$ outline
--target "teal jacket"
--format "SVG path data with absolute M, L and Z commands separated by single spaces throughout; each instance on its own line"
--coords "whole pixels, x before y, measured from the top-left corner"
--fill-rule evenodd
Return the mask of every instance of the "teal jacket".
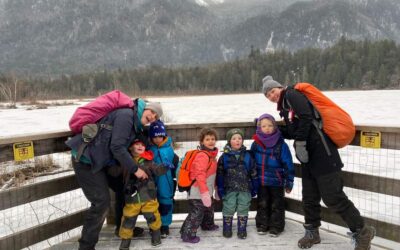
M 172 140 L 169 136 L 164 141 L 160 146 L 152 144 L 149 149 L 153 152 L 154 156 L 153 162 L 161 166 L 169 166 L 169 171 L 164 175 L 155 177 L 155 179 L 158 189 L 157 187 L 158 192 L 157 193 L 158 201 L 163 204 L 168 204 L 172 203 L 175 191 L 174 178 L 173 172 L 174 174 L 174 152 L 172 144 Z

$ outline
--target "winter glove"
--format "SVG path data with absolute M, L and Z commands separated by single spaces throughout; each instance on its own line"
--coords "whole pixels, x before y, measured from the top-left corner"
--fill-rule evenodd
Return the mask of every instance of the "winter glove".
M 258 179 L 253 179 L 252 181 L 251 196 L 254 197 L 257 195 L 259 187 L 259 183 Z
M 308 154 L 306 147 L 306 141 L 295 141 L 294 146 L 296 154 L 297 159 L 302 163 L 307 163 L 309 159 Z
M 294 186 L 293 182 L 287 180 L 285 185 L 285 189 L 288 190 L 290 190 L 290 192 L 293 188 L 293 184 Z
M 163 163 L 163 166 L 168 169 L 175 169 L 175 166 L 173 164 L 169 163 Z
M 201 195 L 201 199 L 204 206 L 207 207 L 211 207 L 211 198 L 208 192 L 203 193 L 199 194 Z

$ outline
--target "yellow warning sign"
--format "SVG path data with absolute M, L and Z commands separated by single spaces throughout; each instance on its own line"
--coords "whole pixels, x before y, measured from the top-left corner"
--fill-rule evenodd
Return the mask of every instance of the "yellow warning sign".
M 373 148 L 381 148 L 381 132 L 375 131 L 361 131 L 360 144 L 362 147 Z
M 16 161 L 21 161 L 34 158 L 34 152 L 33 143 L 32 141 L 29 141 L 25 142 L 13 143 L 14 159 Z

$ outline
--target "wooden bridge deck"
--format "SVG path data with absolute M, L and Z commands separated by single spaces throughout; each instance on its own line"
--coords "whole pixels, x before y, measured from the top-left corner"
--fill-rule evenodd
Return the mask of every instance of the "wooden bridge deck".
M 258 235 L 256 231 L 254 219 L 250 219 L 248 227 L 248 237 L 244 240 L 239 240 L 236 236 L 234 226 L 234 236 L 230 239 L 222 238 L 222 220 L 216 220 L 216 222 L 221 228 L 215 232 L 207 232 L 199 230 L 198 235 L 202 238 L 200 242 L 196 244 L 184 243 L 180 240 L 179 230 L 182 223 L 181 221 L 175 222 L 170 226 L 170 235 L 167 239 L 163 239 L 161 245 L 156 247 L 152 247 L 150 241 L 150 235 L 147 233 L 142 237 L 133 239 L 131 243 L 130 249 L 161 249 L 170 250 L 197 249 L 201 250 L 208 249 L 222 249 L 226 250 L 231 249 L 245 249 L 292 250 L 298 250 L 297 244 L 297 240 L 305 233 L 301 223 L 287 218 L 285 230 L 278 238 L 273 238 L 267 235 Z M 322 240 L 321 244 L 315 245 L 312 250 L 325 249 L 334 249 L 349 250 L 354 249 L 349 238 L 330 231 L 320 230 Z M 102 249 L 118 249 L 121 240 L 114 235 L 114 227 L 110 226 L 105 226 L 101 233 L 99 242 L 96 247 L 97 250 Z M 52 250 L 67 250 L 78 249 L 77 237 L 69 240 L 49 248 Z M 387 249 L 373 245 L 371 250 Z M 137 224 L 145 227 L 147 232 L 147 225 L 143 222 Z

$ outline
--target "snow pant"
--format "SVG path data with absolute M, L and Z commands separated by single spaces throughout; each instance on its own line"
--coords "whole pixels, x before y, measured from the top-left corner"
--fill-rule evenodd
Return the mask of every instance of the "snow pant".
M 168 226 L 172 223 L 173 203 L 173 196 L 174 198 L 176 188 L 175 183 L 173 179 L 173 170 L 168 170 L 168 171 L 165 175 L 159 176 L 156 178 L 157 188 L 157 199 L 159 203 L 159 211 L 161 215 L 162 226 Z
M 122 239 L 131 239 L 133 236 L 133 230 L 135 227 L 136 221 L 139 214 L 142 213 L 145 218 L 150 229 L 154 231 L 159 230 L 161 226 L 161 222 L 160 215 L 158 211 L 158 200 L 151 200 L 141 203 L 126 203 L 123 210 L 123 216 L 121 225 L 119 235 Z
M 222 210 L 223 216 L 233 216 L 236 211 L 238 216 L 248 216 L 248 214 L 251 202 L 251 194 L 247 192 L 229 192 L 223 196 L 223 206 Z
M 75 162 L 75 158 L 72 158 L 72 163 L 78 183 L 82 189 L 85 196 L 91 205 L 88 211 L 85 215 L 81 236 L 79 240 L 79 250 L 94 249 L 98 241 L 100 232 L 106 217 L 110 204 L 110 200 L 109 189 L 106 174 L 104 170 L 99 171 L 94 174 L 91 170 L 91 165 L 86 164 L 79 162 Z
M 163 226 L 169 226 L 172 222 L 173 205 L 173 201 L 172 199 L 166 200 L 167 199 L 162 199 L 160 200 L 159 201 L 159 212 L 161 216 L 162 227 Z
M 262 228 L 267 229 L 274 228 L 280 232 L 284 230 L 285 224 L 285 210 L 284 191 L 284 187 L 261 186 L 258 191 L 258 196 L 257 200 L 258 206 L 257 205 L 256 224 L 256 228 Z
M 320 212 L 321 214 L 321 206 L 320 204 L 321 198 L 327 207 L 341 216 L 341 217 L 346 223 L 352 232 L 356 232 L 357 229 L 361 229 L 364 225 L 364 222 L 358 210 L 345 194 L 343 190 L 343 181 L 341 175 L 341 171 L 334 172 L 329 174 L 316 177 L 313 177 L 307 168 L 302 168 L 302 201 L 305 214 L 305 223 L 313 225 L 313 227 L 319 227 L 321 219 Z
M 181 235 L 192 236 L 190 237 L 196 236 L 197 231 L 200 225 L 205 228 L 213 227 L 214 223 L 214 211 L 213 204 L 209 207 L 205 207 L 200 199 L 189 199 L 189 212 L 184 222 L 183 223 L 180 231 Z

